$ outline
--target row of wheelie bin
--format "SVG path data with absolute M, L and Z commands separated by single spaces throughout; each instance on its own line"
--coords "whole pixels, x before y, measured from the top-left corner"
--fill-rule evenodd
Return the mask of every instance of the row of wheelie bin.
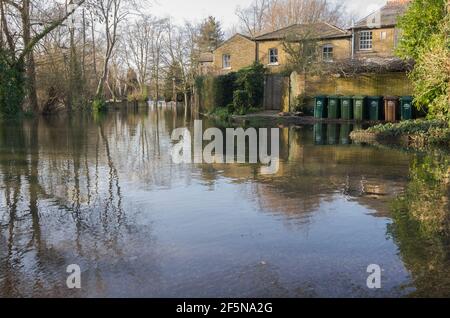
M 413 107 L 412 106 L 413 98 L 409 96 L 400 97 L 388 96 L 384 97 L 380 96 L 335 96 L 316 96 L 315 101 L 314 117 L 319 118 L 337 119 L 363 121 L 367 120 L 374 121 L 382 121 L 395 122 L 399 120 L 407 120 L 411 119 L 415 116 Z

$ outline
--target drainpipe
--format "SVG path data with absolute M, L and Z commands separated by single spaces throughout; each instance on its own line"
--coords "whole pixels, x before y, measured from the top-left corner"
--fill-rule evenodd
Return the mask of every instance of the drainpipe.
M 351 57 L 352 61 L 354 59 L 355 51 L 355 22 L 353 18 L 352 21 L 352 27 L 351 25 L 352 31 L 352 42 Z

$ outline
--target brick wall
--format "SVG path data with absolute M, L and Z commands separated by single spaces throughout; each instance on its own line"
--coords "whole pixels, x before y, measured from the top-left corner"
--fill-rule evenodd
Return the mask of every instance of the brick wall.
M 285 51 L 283 47 L 283 43 L 280 41 L 258 41 L 258 50 L 259 62 L 266 66 L 271 73 L 277 73 L 283 71 L 289 61 L 289 56 Z M 329 44 L 333 46 L 333 54 L 334 60 L 347 59 L 351 57 L 351 38 L 344 38 L 340 39 L 335 39 L 325 40 L 318 42 L 319 52 L 319 58 L 321 58 L 322 50 L 322 46 Z M 269 65 L 269 50 L 273 48 L 278 48 L 278 60 L 279 60 L 277 65 Z
M 237 71 L 250 65 L 254 63 L 255 59 L 256 43 L 240 35 L 236 35 L 214 51 L 214 59 L 213 66 L 217 74 L 222 74 Z M 223 55 L 231 55 L 231 68 L 227 69 L 223 69 Z
M 355 36 L 355 58 L 376 57 L 393 57 L 395 49 L 398 36 L 398 30 L 394 28 L 384 28 L 382 29 L 372 29 L 362 30 L 356 31 Z M 360 44 L 359 46 L 360 32 L 364 31 L 373 31 L 373 38 L 372 42 L 373 48 L 370 50 L 359 50 Z M 384 31 L 386 35 L 386 39 L 382 39 L 382 34 Z
M 357 95 L 374 96 L 409 96 L 413 94 L 413 89 L 412 84 L 405 73 L 401 72 L 394 73 L 374 74 L 361 74 L 348 78 L 336 77 L 331 75 L 319 77 L 317 76 L 306 76 L 294 72 L 291 76 L 291 104 L 295 97 L 301 94 L 306 94 L 309 98 L 309 106 L 313 106 L 312 101 L 313 97 L 319 95 L 342 95 L 353 96 Z M 289 105 L 284 105 L 283 109 L 287 111 Z

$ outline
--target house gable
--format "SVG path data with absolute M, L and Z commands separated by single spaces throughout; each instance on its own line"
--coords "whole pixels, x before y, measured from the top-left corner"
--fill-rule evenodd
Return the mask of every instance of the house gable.
M 386 5 L 356 23 L 353 28 L 354 37 L 354 53 L 356 58 L 381 57 L 394 57 L 400 31 L 396 28 L 399 17 L 403 15 L 406 11 L 411 0 L 390 0 Z
M 221 44 L 213 53 L 213 63 L 216 73 L 226 73 L 239 70 L 248 66 L 254 63 L 256 46 L 255 42 L 250 38 L 241 34 L 236 34 Z

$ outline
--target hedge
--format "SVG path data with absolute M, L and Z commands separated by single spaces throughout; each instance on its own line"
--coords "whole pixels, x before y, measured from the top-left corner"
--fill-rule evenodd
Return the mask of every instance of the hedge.
M 261 108 L 263 105 L 265 68 L 261 63 L 256 63 L 251 66 L 243 69 L 237 72 L 233 72 L 225 75 L 213 76 L 211 75 L 198 77 L 196 80 L 196 87 L 201 109 L 208 112 L 212 112 L 217 108 L 224 108 L 233 109 L 238 112 L 242 113 L 251 108 Z

